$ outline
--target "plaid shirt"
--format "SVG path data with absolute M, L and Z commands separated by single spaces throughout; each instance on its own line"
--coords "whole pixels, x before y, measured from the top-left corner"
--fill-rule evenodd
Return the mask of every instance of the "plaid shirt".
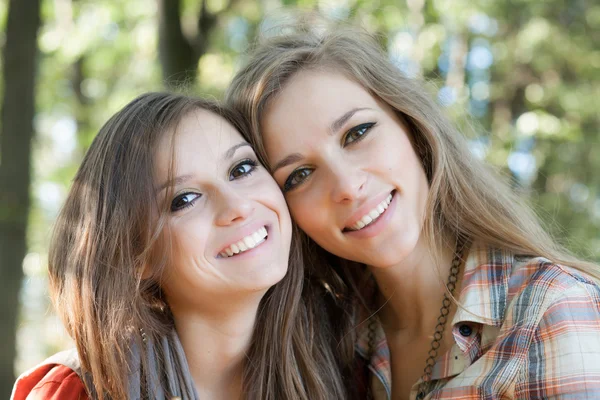
M 459 308 L 452 321 L 453 347 L 436 361 L 432 374 L 426 399 L 600 399 L 600 286 L 574 269 L 554 264 L 543 258 L 520 257 L 505 251 L 489 249 L 480 245 L 473 245 L 467 258 L 459 300 L 464 309 Z M 368 366 L 372 395 L 375 400 L 391 399 L 391 376 L 390 355 L 383 330 L 377 321 L 375 332 L 375 352 L 368 361 L 368 323 L 361 324 L 356 350 Z M 417 399 L 420 380 L 412 386 L 410 400 Z

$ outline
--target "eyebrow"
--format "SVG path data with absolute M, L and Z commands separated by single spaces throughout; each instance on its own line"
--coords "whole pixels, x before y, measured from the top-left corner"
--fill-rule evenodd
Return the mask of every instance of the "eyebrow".
M 303 160 L 305 158 L 299 153 L 292 153 L 281 160 L 275 164 L 273 168 L 271 173 L 274 174 L 277 170 L 290 165 L 299 161 Z
M 180 185 L 192 179 L 193 176 L 188 174 L 188 175 L 179 176 L 165 182 L 156 189 L 156 193 L 158 193 L 162 190 L 169 186 L 175 186 Z M 246 146 L 251 147 L 251 145 L 247 142 L 241 142 L 235 145 L 234 145 L 226 151 L 223 158 L 228 160 L 232 158 L 237 150 L 242 147 Z
M 249 143 L 244 141 L 245 142 L 241 142 L 233 146 L 225 152 L 225 156 L 224 157 L 225 159 L 229 159 L 233 158 L 234 155 L 237 150 L 238 149 L 246 146 L 251 147 Z
M 331 135 L 332 135 L 339 131 L 347 122 L 353 115 L 360 111 L 365 110 L 370 110 L 370 108 L 364 107 L 359 108 L 355 108 L 350 110 L 338 118 L 331 124 L 329 129 Z M 299 153 L 292 153 L 276 163 L 272 169 L 271 173 L 274 174 L 277 170 L 302 160 L 304 157 Z
M 365 110 L 369 110 L 370 108 L 363 107 L 361 108 L 355 108 L 350 110 L 338 118 L 331 124 L 330 128 L 330 132 L 332 135 L 339 131 L 354 114 L 360 111 Z
M 165 182 L 157 188 L 155 192 L 158 193 L 167 187 L 180 185 L 192 179 L 192 175 L 183 175 L 174 178 Z

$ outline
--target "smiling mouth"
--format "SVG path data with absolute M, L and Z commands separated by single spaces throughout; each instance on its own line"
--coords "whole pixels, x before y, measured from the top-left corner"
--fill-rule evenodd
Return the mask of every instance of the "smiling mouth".
M 245 237 L 239 241 L 231 245 L 219 253 L 219 257 L 225 258 L 234 257 L 240 254 L 250 250 L 259 246 L 267 240 L 268 234 L 267 228 L 263 226 L 255 232 Z
M 370 225 L 376 221 L 385 213 L 391 202 L 394 194 L 396 193 L 394 189 L 384 200 L 363 216 L 354 224 L 352 226 L 344 228 L 343 231 L 344 232 L 358 231 L 365 228 Z

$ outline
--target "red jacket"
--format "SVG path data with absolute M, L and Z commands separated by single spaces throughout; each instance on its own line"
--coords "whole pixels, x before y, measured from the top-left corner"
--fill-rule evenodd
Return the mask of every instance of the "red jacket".
M 42 364 L 22 374 L 17 380 L 13 389 L 11 400 L 89 400 L 84 384 L 78 375 L 70 368 L 66 366 L 58 364 Z

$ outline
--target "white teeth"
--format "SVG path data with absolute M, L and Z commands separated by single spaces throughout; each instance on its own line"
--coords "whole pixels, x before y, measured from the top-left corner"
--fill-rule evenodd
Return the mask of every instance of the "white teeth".
M 222 257 L 231 257 L 235 255 L 256 247 L 265 241 L 266 237 L 268 236 L 267 232 L 266 227 L 263 226 L 255 232 L 245 237 L 239 241 L 231 245 L 218 254 Z
M 388 208 L 393 196 L 392 196 L 391 192 L 385 200 L 384 200 L 366 214 L 358 221 L 349 228 L 352 230 L 358 230 L 362 229 L 370 224 L 374 221 L 378 219 L 381 214 Z
M 256 244 L 255 240 L 253 239 L 251 235 L 246 237 L 243 240 L 244 243 L 249 249 L 254 248 L 254 247 Z

